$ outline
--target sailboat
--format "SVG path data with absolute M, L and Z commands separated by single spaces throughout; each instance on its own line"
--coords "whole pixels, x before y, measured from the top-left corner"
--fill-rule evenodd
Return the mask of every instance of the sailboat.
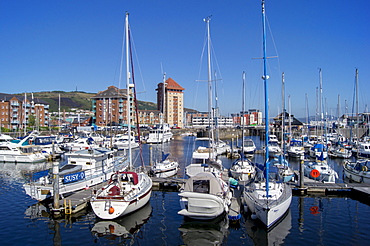
M 212 91 L 211 87 L 212 83 L 211 74 L 211 64 L 210 31 L 210 27 L 209 23 L 210 21 L 210 17 L 203 20 L 207 23 L 207 43 L 208 53 L 207 57 L 208 65 L 208 124 L 209 122 L 208 129 L 209 133 L 208 140 L 208 147 L 203 146 L 199 146 L 196 150 L 193 151 L 192 158 L 192 163 L 185 168 L 187 176 L 192 177 L 198 173 L 203 172 L 213 172 L 220 176 L 223 169 L 222 163 L 220 159 L 217 159 L 217 152 L 214 147 L 213 130 L 212 104 Z
M 286 114 L 285 109 L 285 87 L 284 72 L 282 75 L 282 106 L 283 110 L 282 117 L 282 153 L 271 161 L 270 164 L 278 168 L 280 174 L 283 178 L 283 182 L 288 182 L 294 179 L 294 174 L 293 170 L 289 164 L 289 163 L 285 157 L 286 155 L 285 133 L 285 118 Z M 303 153 L 303 149 L 302 147 L 302 151 Z M 290 118 L 290 113 L 289 116 Z
M 133 169 L 132 156 L 132 149 L 129 141 L 128 155 L 129 161 L 129 171 L 117 172 L 113 174 L 107 184 L 96 192 L 92 197 L 90 201 L 92 209 L 97 216 L 102 219 L 114 219 L 133 212 L 139 209 L 149 202 L 152 190 L 152 179 L 143 171 L 138 172 Z M 126 47 L 126 60 L 127 104 L 126 102 L 127 110 L 128 135 L 131 136 L 131 107 L 130 102 L 133 96 L 135 96 L 134 83 L 134 78 L 132 75 L 132 84 L 130 80 L 130 73 L 129 65 L 133 62 L 128 58 L 131 57 L 131 50 L 129 46 L 129 38 L 130 36 L 128 20 L 128 13 L 126 13 L 125 25 Z
M 254 177 L 255 171 L 255 167 L 253 163 L 245 156 L 244 151 L 244 127 L 245 123 L 244 116 L 245 114 L 244 109 L 245 87 L 245 72 L 243 72 L 243 77 L 242 108 L 241 120 L 242 128 L 242 147 L 240 153 L 240 158 L 235 161 L 232 165 L 230 169 L 230 173 L 233 178 L 238 180 L 241 181 L 248 181 Z
M 160 161 L 156 161 L 154 165 L 152 167 L 150 171 L 154 176 L 164 178 L 173 176 L 178 173 L 177 172 L 179 168 L 179 164 L 177 161 L 168 159 L 170 153 L 165 154 L 164 151 L 164 142 L 165 142 L 164 138 L 162 138 L 161 147 L 162 153 L 162 157 Z M 166 100 L 164 99 L 165 93 L 165 88 L 166 74 L 164 74 L 163 77 L 163 101 L 162 106 L 163 104 L 163 110 L 162 114 L 164 115 L 165 110 L 164 109 L 165 105 L 164 101 Z M 162 115 L 160 120 L 162 127 L 164 126 L 163 117 Z
M 181 209 L 178 214 L 189 218 L 203 220 L 212 220 L 228 212 L 231 202 L 232 194 L 227 183 L 222 178 L 222 165 L 218 166 L 207 163 L 207 165 L 195 163 L 185 168 L 189 178 L 181 189 L 179 194 L 180 198 L 180 203 Z M 208 52 L 209 50 L 209 27 L 210 17 L 203 20 L 207 23 L 208 36 Z M 208 76 L 209 74 L 208 84 L 210 85 L 211 82 L 210 77 L 210 67 L 209 65 Z M 210 158 L 212 153 L 215 154 L 215 152 L 205 152 Z M 209 115 L 211 112 L 211 107 L 209 107 Z M 208 62 L 210 61 L 210 57 L 208 54 Z M 209 106 L 211 104 L 209 100 Z M 208 149 L 212 151 L 212 148 Z M 213 161 L 209 158 L 208 160 Z
M 268 148 L 265 148 L 265 164 L 256 164 L 257 168 L 257 172 L 255 177 L 250 184 L 244 187 L 242 201 L 243 201 L 244 209 L 250 211 L 252 219 L 258 219 L 268 228 L 270 228 L 283 218 L 284 215 L 288 210 L 290 206 L 292 198 L 292 192 L 286 183 L 282 182 L 282 179 L 276 167 L 270 167 Z M 263 74 L 265 97 L 265 143 L 267 147 L 269 138 L 268 95 L 267 71 L 266 62 L 266 38 L 265 21 L 266 23 L 265 14 L 265 1 L 263 0 L 262 1 L 263 43 L 263 67 L 264 69 Z

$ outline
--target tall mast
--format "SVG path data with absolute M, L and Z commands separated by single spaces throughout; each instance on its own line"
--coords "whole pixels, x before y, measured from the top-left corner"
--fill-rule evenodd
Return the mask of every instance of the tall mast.
M 244 119 L 245 113 L 245 81 L 245 73 L 243 70 L 242 77 L 243 82 L 242 93 L 242 112 L 241 116 L 242 132 L 242 145 L 241 156 L 242 162 L 244 158 L 244 133 L 245 117 Z
M 281 144 L 283 151 L 283 156 L 285 153 L 285 141 L 284 137 L 285 129 L 285 75 L 283 71 L 282 76 L 282 144 Z
M 357 120 L 356 125 L 356 132 L 357 142 L 359 142 L 359 130 L 358 126 L 359 122 L 359 113 L 358 96 L 358 70 L 356 67 L 356 72 L 354 73 L 356 73 L 355 77 L 356 83 L 356 122 Z
M 126 106 L 127 120 L 128 134 L 129 140 L 130 140 L 131 136 L 131 89 L 130 78 L 129 59 L 129 55 L 130 57 L 129 50 L 129 26 L 128 19 L 129 13 L 126 12 L 125 25 L 125 38 L 126 62 L 126 98 Z M 131 141 L 129 141 L 128 142 L 129 146 L 128 151 L 128 155 L 130 167 L 130 170 L 132 167 L 132 156 L 131 145 Z
M 320 67 L 319 69 L 319 81 L 320 85 L 319 90 L 319 108 L 320 122 L 320 126 L 321 126 L 323 122 L 322 122 L 324 117 L 323 116 L 323 105 L 322 94 L 323 90 L 322 85 L 322 71 Z
M 213 127 L 213 122 L 212 111 L 212 87 L 211 68 L 211 62 L 210 35 L 210 20 L 211 16 L 208 17 L 203 20 L 206 22 L 207 28 L 207 54 L 208 74 L 208 120 L 209 141 L 213 150 L 213 143 L 211 142 L 211 138 L 213 141 L 213 131 L 211 127 Z M 209 152 L 209 156 L 211 159 L 211 152 Z
M 265 9 L 265 2 L 266 1 L 262 0 L 262 17 L 263 39 L 263 76 L 262 78 L 264 81 L 265 105 L 265 156 L 265 160 L 266 172 L 268 175 L 269 171 L 269 162 L 268 164 L 269 156 L 268 144 L 269 138 L 269 124 L 268 103 L 268 80 L 267 71 L 266 44 L 266 30 Z M 266 197 L 269 197 L 269 180 L 267 176 L 266 179 Z

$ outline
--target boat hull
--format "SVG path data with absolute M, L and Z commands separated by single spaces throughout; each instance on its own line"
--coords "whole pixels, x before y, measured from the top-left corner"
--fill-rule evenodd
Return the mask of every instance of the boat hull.
M 370 184 L 370 170 L 368 170 L 368 168 L 361 170 L 357 170 L 353 168 L 350 164 L 346 163 L 344 166 L 343 170 L 345 175 L 350 181 L 354 181 L 354 182 Z
M 108 180 L 113 173 L 117 171 L 121 171 L 127 168 L 128 162 L 124 157 L 116 159 L 112 166 L 108 168 L 103 169 L 98 172 L 95 172 L 91 170 L 84 170 L 74 173 L 77 174 L 81 177 L 81 179 L 68 183 L 64 183 L 61 177 L 59 183 L 59 194 L 62 195 L 78 191 L 79 190 L 86 189 L 90 187 L 95 185 L 100 184 Z M 53 186 L 52 182 L 48 180 L 47 176 L 41 178 L 36 182 L 27 183 L 23 186 L 27 195 L 36 200 L 41 201 L 50 198 L 54 195 Z M 73 176 L 73 173 L 69 174 Z M 83 175 L 83 178 L 80 176 Z
M 278 200 L 272 200 L 268 201 L 267 199 L 260 199 L 253 194 L 253 192 L 244 191 L 243 198 L 244 205 L 246 205 L 248 209 L 252 214 L 252 215 L 257 217 L 267 228 L 273 227 L 275 223 L 279 221 L 284 215 L 288 210 L 290 206 L 292 198 L 291 189 L 286 184 L 282 184 L 284 185 L 284 192 Z
M 215 195 L 209 194 L 200 193 L 192 192 L 183 192 L 179 193 L 180 199 L 180 205 L 182 209 L 177 214 L 188 217 L 193 219 L 204 220 L 210 220 L 216 218 L 224 213 L 228 211 L 228 207 L 225 204 L 222 198 Z

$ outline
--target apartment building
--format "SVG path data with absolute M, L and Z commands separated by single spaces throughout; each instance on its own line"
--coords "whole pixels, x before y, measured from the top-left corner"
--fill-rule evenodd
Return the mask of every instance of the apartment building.
M 32 94 L 30 95 L 25 94 L 24 96 L 10 94 L 0 93 L 0 125 L 5 128 L 12 129 L 22 129 L 27 126 L 37 126 L 44 127 L 49 126 L 49 105 L 46 101 L 37 98 L 33 98 Z

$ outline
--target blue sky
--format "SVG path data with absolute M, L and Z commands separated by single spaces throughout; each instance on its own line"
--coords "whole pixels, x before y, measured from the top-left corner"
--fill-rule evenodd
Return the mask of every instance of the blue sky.
M 218 103 L 222 115 L 239 112 L 241 108 L 242 71 L 246 71 L 246 109 L 251 108 L 263 109 L 262 59 L 251 59 L 262 57 L 261 2 L 257 0 L 236 0 L 232 1 L 210 0 L 117 1 L 80 0 L 48 1 L 13 0 L 0 2 L 0 80 L 2 93 L 20 93 L 38 91 L 74 91 L 99 92 L 111 85 L 119 86 L 119 71 L 125 12 L 129 12 L 130 24 L 135 50 L 135 75 L 139 100 L 157 102 L 155 89 L 162 78 L 162 71 L 185 88 L 185 107 L 207 112 L 207 84 L 198 80 L 207 80 L 206 58 L 201 59 L 205 41 L 206 25 L 203 19 L 211 14 L 212 68 L 217 74 Z M 270 115 L 271 117 L 281 111 L 281 73 L 285 72 L 286 108 L 290 97 L 291 113 L 298 117 L 306 117 L 305 95 L 308 95 L 310 116 L 315 115 L 316 105 L 316 89 L 319 85 L 319 67 L 323 74 L 323 97 L 329 113 L 336 115 L 339 94 L 342 114 L 345 110 L 345 102 L 351 114 L 355 76 L 355 67 L 359 69 L 360 92 L 359 97 L 360 113 L 369 107 L 370 71 L 370 2 L 366 0 L 339 0 L 333 1 L 311 0 L 266 0 L 266 10 L 268 22 L 267 56 L 279 56 L 268 60 Z

